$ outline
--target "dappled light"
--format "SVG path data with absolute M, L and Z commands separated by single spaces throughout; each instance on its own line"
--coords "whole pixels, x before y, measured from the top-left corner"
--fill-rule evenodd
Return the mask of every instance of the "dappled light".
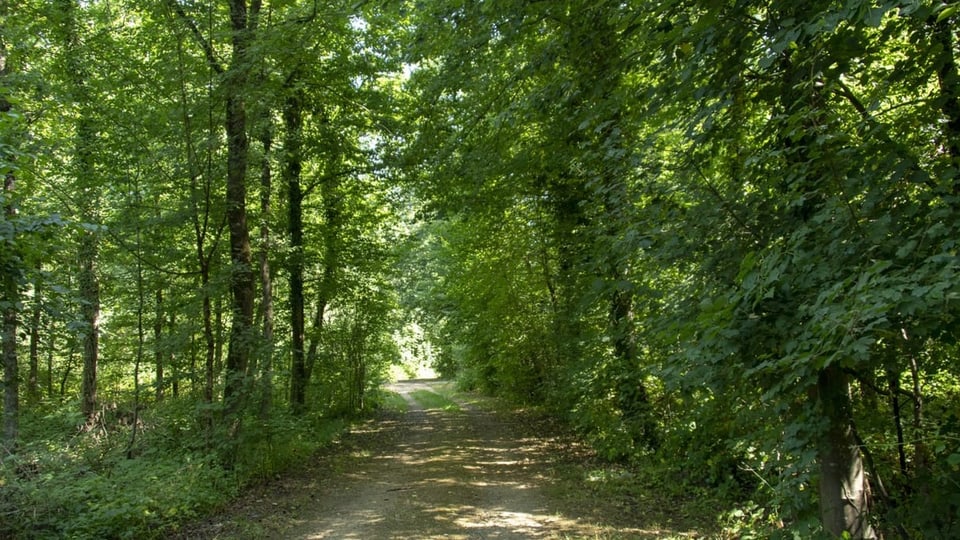
M 358 446 L 369 444 L 364 440 L 388 442 L 376 453 L 344 471 L 341 478 L 325 488 L 315 510 L 294 517 L 293 539 L 355 538 L 582 538 L 610 532 L 640 538 L 685 537 L 687 531 L 649 530 L 617 523 L 599 523 L 561 508 L 547 495 L 553 468 L 560 466 L 558 441 L 547 436 L 541 439 L 521 435 L 525 428 L 515 422 L 518 417 L 502 416 L 461 403 L 461 410 L 452 412 L 437 408 L 424 409 L 412 396 L 416 390 L 435 388 L 441 384 L 427 381 L 412 381 L 393 385 L 408 401 L 412 408 L 402 416 L 390 416 L 377 422 L 368 422 L 354 430 Z
M 441 0 L 0 0 L 0 539 L 523 538 L 897 538 L 960 538 L 960 155 L 960 1 Z

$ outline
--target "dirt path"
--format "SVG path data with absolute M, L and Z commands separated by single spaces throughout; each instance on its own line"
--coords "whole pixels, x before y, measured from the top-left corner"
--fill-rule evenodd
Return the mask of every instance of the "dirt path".
M 461 410 L 425 409 L 410 395 L 417 390 L 434 390 L 439 383 L 430 381 L 410 381 L 392 385 L 391 389 L 404 397 L 410 406 L 406 413 L 388 412 L 354 429 L 328 461 L 296 478 L 285 478 L 250 503 L 239 523 L 229 516 L 212 526 L 205 538 L 361 539 L 647 538 L 686 537 L 658 529 L 645 530 L 614 523 L 624 509 L 576 507 L 554 496 L 555 474 L 564 455 L 569 455 L 565 439 L 541 435 L 542 427 L 531 426 L 516 414 L 498 414 L 460 402 Z

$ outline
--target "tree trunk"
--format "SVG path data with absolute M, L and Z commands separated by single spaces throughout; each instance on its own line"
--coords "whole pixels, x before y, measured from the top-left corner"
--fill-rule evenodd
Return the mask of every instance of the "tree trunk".
M 20 272 L 17 265 L 21 262 L 14 248 L 14 253 L 8 253 L 4 256 L 10 259 L 2 262 L 9 268 L 4 268 L 2 296 L 0 302 L 3 306 L 2 313 L 3 328 L 1 333 L 4 376 L 4 405 L 2 446 L 10 451 L 14 448 L 18 437 L 19 427 L 19 379 L 17 345 L 17 338 Z M 13 201 L 15 185 L 15 175 L 8 171 L 4 176 L 3 192 L 4 198 L 4 218 L 12 221 L 16 217 L 17 211 Z M 4 99 L 0 104 L 0 113 L 4 107 L 9 111 L 9 105 Z M 15 237 L 10 243 L 16 242 Z
M 311 337 L 306 355 L 305 380 L 310 381 L 313 371 L 316 365 L 319 353 L 319 347 L 323 334 L 323 323 L 327 305 L 322 298 L 317 303 L 316 309 L 314 313 L 311 328 Z
M 83 360 L 81 402 L 81 409 L 85 417 L 92 419 L 96 413 L 97 397 L 97 382 L 99 355 L 100 286 L 97 275 L 98 240 L 94 232 L 84 231 L 80 244 L 79 257 L 81 264 L 79 275 L 82 320 L 84 324 L 83 341 Z
M 847 533 L 854 539 L 877 538 L 868 518 L 869 488 L 865 474 L 860 450 L 852 426 L 852 407 L 847 376 L 839 366 L 833 365 L 820 372 L 817 387 L 817 398 L 827 426 L 821 437 L 819 445 L 821 521 L 826 532 L 839 537 Z
M 42 317 L 43 299 L 42 283 L 39 275 L 43 269 L 39 263 L 36 268 L 38 276 L 34 283 L 34 289 L 33 306 L 31 316 L 29 343 L 29 361 L 27 387 L 27 393 L 29 401 L 34 403 L 40 400 L 39 371 L 39 361 Z
M 78 281 L 81 319 L 83 324 L 83 364 L 81 398 L 81 411 L 90 420 L 96 413 L 99 352 L 100 293 L 97 263 L 99 252 L 99 233 L 96 229 L 100 204 L 97 187 L 94 183 L 96 176 L 93 150 L 96 142 L 96 131 L 90 116 L 92 100 L 87 84 L 87 74 L 86 63 L 82 57 L 81 44 L 76 16 L 77 10 L 76 0 L 60 0 L 58 7 L 62 16 L 65 62 L 73 99 L 81 109 L 75 130 L 74 164 L 75 190 L 81 194 L 78 204 L 81 219 L 88 225 L 81 229 L 78 244 Z
M 155 292 L 154 306 L 155 310 L 153 327 L 154 341 L 155 385 L 155 396 L 157 401 L 161 401 L 164 397 L 165 390 L 164 355 L 164 349 L 161 345 L 163 334 L 163 328 L 165 319 L 163 308 L 163 289 L 158 287 Z
M 302 117 L 303 99 L 302 92 L 295 88 L 291 88 L 284 107 L 283 114 L 285 129 L 284 158 L 284 176 L 287 185 L 288 205 L 288 231 L 290 239 L 289 276 L 289 298 L 291 314 L 291 370 L 290 393 L 291 408 L 296 413 L 302 413 L 306 402 L 307 370 L 304 354 L 305 328 L 304 270 L 303 253 L 303 225 L 302 210 L 303 194 L 301 185 L 302 135 Z M 290 78 L 295 84 L 296 74 Z
M 263 418 L 271 409 L 272 394 L 274 331 L 273 282 L 269 259 L 271 249 L 270 221 L 271 213 L 272 173 L 270 165 L 270 154 L 273 141 L 268 117 L 261 131 L 260 138 L 264 153 L 261 169 L 260 200 L 261 204 L 260 247 L 259 261 L 260 265 L 262 323 L 263 356 L 260 362 L 260 413 Z
M 54 354 L 56 350 L 56 332 L 52 324 L 48 322 L 48 332 L 49 330 L 47 346 L 46 363 L 47 372 L 46 377 L 46 389 L 48 398 L 52 398 L 54 394 L 54 385 L 53 366 Z
M 4 265 L 0 301 L 2 307 L 2 331 L 0 331 L 1 352 L 3 357 L 4 414 L 2 439 L 0 445 L 10 451 L 14 449 L 19 434 L 19 380 L 17 348 L 18 307 L 20 302 L 20 290 L 21 260 L 16 247 L 16 237 L 9 238 L 9 246 L 14 248 L 3 255 L 5 260 L 0 260 L 0 265 Z M 14 200 L 16 180 L 15 173 L 11 169 L 3 172 L 3 182 L 4 220 L 16 220 L 17 210 Z M 0 85 L 6 83 L 8 73 L 6 45 L 0 32 Z M 4 94 L 0 94 L 0 114 L 8 114 L 13 107 Z M 8 10 L 7 1 L 0 1 L 0 16 L 6 17 Z M 0 161 L 11 162 L 15 159 L 15 155 L 3 155 Z M 7 243 L 6 239 L 0 239 L 0 242 Z M 7 252 L 8 246 L 3 247 Z
M 249 13 L 246 0 L 229 0 L 232 37 L 232 55 L 230 67 L 225 74 L 224 87 L 226 94 L 227 174 L 226 197 L 226 216 L 229 229 L 231 262 L 231 328 L 225 368 L 225 383 L 223 399 L 228 422 L 238 422 L 247 383 L 247 366 L 251 358 L 255 300 L 255 274 L 253 270 L 250 240 L 246 214 L 246 177 L 249 155 L 245 98 L 250 63 L 249 52 L 260 2 L 254 0 Z M 237 424 L 230 428 L 235 432 Z
M 317 362 L 319 346 L 322 340 L 324 317 L 331 300 L 337 295 L 340 258 L 340 243 L 343 215 L 340 189 L 339 176 L 335 174 L 330 174 L 322 181 L 321 188 L 323 203 L 325 224 L 323 235 L 324 247 L 323 270 L 311 333 L 311 338 L 306 359 L 305 378 L 309 382 Z

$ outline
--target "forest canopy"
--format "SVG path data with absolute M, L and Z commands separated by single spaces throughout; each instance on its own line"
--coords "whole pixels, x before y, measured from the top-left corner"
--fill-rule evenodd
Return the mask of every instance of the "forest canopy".
M 135 522 L 155 534 L 211 507 L 224 493 L 302 460 L 352 416 L 377 407 L 381 382 L 427 363 L 462 386 L 544 409 L 576 429 L 604 459 L 652 468 L 691 491 L 736 501 L 747 537 L 951 538 L 960 535 L 960 318 L 960 72 L 957 65 L 960 3 L 915 1 L 469 0 L 148 0 L 0 0 L 0 299 L 4 380 L 0 536 L 111 537 L 118 523 Z M 110 477 L 143 484 L 143 498 L 109 499 Z

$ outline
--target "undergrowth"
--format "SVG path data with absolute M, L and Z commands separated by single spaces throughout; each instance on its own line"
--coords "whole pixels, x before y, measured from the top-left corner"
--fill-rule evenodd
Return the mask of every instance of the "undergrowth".
M 298 418 L 274 412 L 269 419 L 246 418 L 228 464 L 224 461 L 225 435 L 205 429 L 207 413 L 186 400 L 168 400 L 140 413 L 137 434 L 131 445 L 132 420 L 106 411 L 97 425 L 83 429 L 73 403 L 30 412 L 21 420 L 23 440 L 15 455 L 5 455 L 0 466 L 0 539 L 144 539 L 165 538 L 177 530 L 180 525 L 222 506 L 247 486 L 270 477 L 302 461 L 335 438 L 346 427 L 343 420 L 308 415 Z

